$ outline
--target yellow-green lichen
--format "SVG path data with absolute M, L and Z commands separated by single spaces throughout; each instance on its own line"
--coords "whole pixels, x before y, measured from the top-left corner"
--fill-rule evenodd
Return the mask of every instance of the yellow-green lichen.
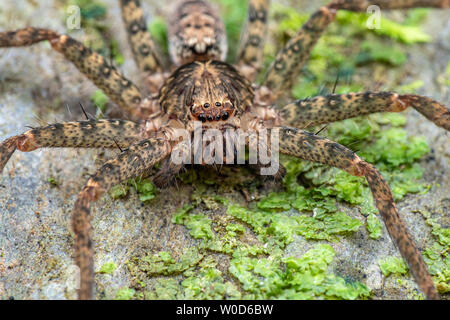
M 60 185 L 60 183 L 56 178 L 51 176 L 51 178 L 50 176 L 47 180 L 52 186 L 56 186 L 56 187 Z
M 99 273 L 106 274 L 111 274 L 117 269 L 117 265 L 113 262 L 108 262 L 104 264 L 100 267 Z
M 431 213 L 425 210 L 420 211 L 427 223 L 431 227 L 434 238 L 434 242 L 422 252 L 425 260 L 428 265 L 430 274 L 433 275 L 437 289 L 441 293 L 450 293 L 450 229 L 443 227 Z
M 408 272 L 408 268 L 404 261 L 400 258 L 394 257 L 390 257 L 390 256 L 385 258 L 378 261 L 380 268 L 380 269 L 385 276 L 389 276 L 390 274 L 394 274 L 401 275 L 405 274 Z
M 416 15 L 412 17 L 414 18 L 406 19 L 402 25 L 402 23 L 398 23 L 383 17 L 380 17 L 380 23 L 379 27 L 371 29 L 367 28 L 368 15 L 364 13 L 359 13 L 344 11 L 338 11 L 337 16 L 337 21 L 342 24 L 350 25 L 358 29 L 362 32 L 366 32 L 369 30 L 378 35 L 390 37 L 390 38 L 409 44 L 420 42 L 428 42 L 431 40 L 431 36 L 422 31 L 422 30 L 418 25 L 426 17 L 426 12 L 420 9 L 420 19 L 418 14 L 413 12 L 417 10 L 417 9 L 410 11 L 409 15 Z
M 166 20 L 161 17 L 157 16 L 152 19 L 148 26 L 148 29 L 153 39 L 161 50 L 163 54 L 167 55 L 168 54 L 168 50 L 167 35 L 168 37 Z
M 114 199 L 119 199 L 124 197 L 128 195 L 129 190 L 129 186 L 128 185 L 120 184 L 111 188 L 109 191 L 110 196 Z
M 148 179 L 135 178 L 137 179 L 133 179 L 129 180 L 128 184 L 134 188 L 138 194 L 139 196 L 140 201 L 144 202 L 149 201 L 155 198 L 157 193 L 158 193 L 158 190 L 152 182 Z
M 233 259 L 230 264 L 230 273 L 234 275 L 242 284 L 244 290 L 248 292 L 244 297 L 246 299 L 265 299 L 269 298 L 282 299 L 312 299 L 320 297 L 327 299 L 352 299 L 368 297 L 371 291 L 364 285 L 358 282 L 348 283 L 342 278 L 334 275 L 328 272 L 329 265 L 333 260 L 335 253 L 332 247 L 326 244 L 319 244 L 299 258 L 291 257 L 282 258 L 278 257 L 274 258 L 255 258 L 247 257 L 239 259 Z
M 106 107 L 109 100 L 108 96 L 101 90 L 99 89 L 97 89 L 91 96 L 90 98 L 92 102 L 98 109 L 101 114 L 105 113 L 106 111 Z
M 169 275 L 178 274 L 183 272 L 196 265 L 203 257 L 196 248 L 188 248 L 178 261 L 173 258 L 170 252 L 162 251 L 152 255 L 148 255 L 144 257 L 134 258 L 127 262 L 127 266 L 132 273 L 143 272 L 150 276 L 153 275 Z
M 115 299 L 118 300 L 129 300 L 133 299 L 136 292 L 135 291 L 135 290 L 128 288 L 121 288 L 116 292 L 116 296 Z
M 378 217 L 376 217 L 374 213 L 370 213 L 367 218 L 366 223 L 366 227 L 369 234 L 369 237 L 373 239 L 378 239 L 381 237 L 382 233 L 382 226 L 381 222 Z

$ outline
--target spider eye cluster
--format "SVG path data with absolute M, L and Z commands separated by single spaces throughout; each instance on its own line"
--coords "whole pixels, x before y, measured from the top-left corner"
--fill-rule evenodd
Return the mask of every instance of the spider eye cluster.
M 204 122 L 209 121 L 209 122 L 216 121 L 226 121 L 234 112 L 234 104 L 230 101 L 225 101 L 224 103 L 217 101 L 213 103 L 206 102 L 202 104 L 193 104 L 190 106 L 190 110 L 194 119 L 196 119 L 204 123 Z

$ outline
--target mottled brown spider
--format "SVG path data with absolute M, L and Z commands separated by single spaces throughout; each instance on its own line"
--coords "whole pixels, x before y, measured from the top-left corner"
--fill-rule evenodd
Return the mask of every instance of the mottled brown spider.
M 193 134 L 195 121 L 202 123 L 204 128 L 213 128 L 223 131 L 229 128 L 279 130 L 281 153 L 337 167 L 353 175 L 366 177 L 377 206 L 389 233 L 407 262 L 415 279 L 427 298 L 436 299 L 438 295 L 421 254 L 396 209 L 390 188 L 377 169 L 343 146 L 314 134 L 298 129 L 377 112 L 398 112 L 413 107 L 438 126 L 450 130 L 450 113 L 447 107 L 427 97 L 409 94 L 402 95 L 391 92 L 368 92 L 321 96 L 281 105 L 318 39 L 335 17 L 337 10 L 365 11 L 369 5 L 378 5 L 383 10 L 419 7 L 450 8 L 450 0 L 336 0 L 318 10 L 278 54 L 266 74 L 262 85 L 252 84 L 262 65 L 262 55 L 268 15 L 269 0 L 250 0 L 247 23 L 242 39 L 237 62 L 234 66 L 224 62 L 227 46 L 223 23 L 215 9 L 204 0 L 184 0 L 178 4 L 169 22 L 169 45 L 172 67 L 166 68 L 147 30 L 139 0 L 121 0 L 122 15 L 136 63 L 145 77 L 149 95 L 144 97 L 138 87 L 127 79 L 101 56 L 67 35 L 60 35 L 51 30 L 30 27 L 14 31 L 0 32 L 0 47 L 28 46 L 47 39 L 53 48 L 61 53 L 100 88 L 121 108 L 129 115 L 129 120 L 94 120 L 59 123 L 32 129 L 20 135 L 11 137 L 0 144 L 0 172 L 16 149 L 25 152 L 45 147 L 108 148 L 125 148 L 116 158 L 106 162 L 88 181 L 78 196 L 72 215 L 72 225 L 75 235 L 75 258 L 81 272 L 79 299 L 92 299 L 94 290 L 93 254 L 90 206 L 111 187 L 130 178 L 146 175 L 155 164 L 163 162 L 162 170 L 153 178 L 161 186 L 182 168 L 170 161 L 171 153 L 187 145 L 173 136 L 174 129 L 182 128 Z

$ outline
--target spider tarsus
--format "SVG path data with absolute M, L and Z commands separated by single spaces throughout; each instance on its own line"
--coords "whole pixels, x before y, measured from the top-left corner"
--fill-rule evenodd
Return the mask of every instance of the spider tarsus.
M 430 98 L 418 95 L 408 94 L 404 95 L 399 95 L 398 100 L 402 108 L 412 107 L 422 114 L 427 118 L 438 126 L 450 131 L 450 111 L 447 107 L 440 103 Z
M 377 207 L 382 217 L 391 238 L 398 248 L 401 254 L 408 264 L 415 280 L 428 299 L 439 300 L 439 296 L 435 287 L 427 266 L 415 242 L 409 232 L 395 205 L 392 193 L 388 184 L 379 171 L 372 165 L 364 161 L 359 161 L 358 166 L 368 182 Z
M 16 136 L 17 137 L 12 137 L 0 143 L 0 173 L 2 172 L 8 161 L 14 152 L 17 148 L 17 143 L 18 137 Z
M 94 263 L 93 258 L 92 238 L 92 233 L 90 209 L 90 202 L 97 198 L 99 192 L 92 190 L 95 186 L 86 186 L 80 193 L 75 203 L 71 221 L 73 230 L 75 235 L 75 261 L 80 270 L 80 287 L 78 290 L 78 300 L 88 300 L 93 298 L 94 271 L 93 268 Z M 92 180 L 90 179 L 88 183 Z

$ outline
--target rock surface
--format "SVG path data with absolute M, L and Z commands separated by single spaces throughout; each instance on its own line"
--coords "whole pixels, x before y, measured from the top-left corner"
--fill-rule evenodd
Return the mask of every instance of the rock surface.
M 27 153 L 15 153 L 0 177 L 0 299 L 72 299 L 76 297 L 76 268 L 73 262 L 73 240 L 70 225 L 70 214 L 76 196 L 88 177 L 105 157 L 102 153 L 93 150 L 46 149 Z M 79 100 L 89 105 L 89 97 L 96 88 L 46 43 L 30 47 L 0 50 L 0 140 L 24 132 L 26 125 L 36 126 L 40 121 L 47 122 L 82 119 L 78 106 Z M 183 249 L 196 244 L 185 228 L 170 222 L 171 214 L 188 201 L 192 190 L 190 186 L 181 185 L 178 190 L 174 188 L 159 193 L 156 200 L 149 205 L 142 204 L 133 192 L 126 199 L 112 200 L 109 195 L 105 196 L 94 206 L 93 215 L 96 271 L 106 262 L 113 261 L 119 266 L 113 276 L 97 275 L 97 298 L 113 298 L 118 288 L 129 286 L 129 275 L 124 262 L 131 256 L 143 251 L 156 252 L 163 249 L 179 255 Z M 432 237 L 421 215 L 413 212 L 424 207 L 448 224 L 450 177 L 450 141 L 448 133 L 428 121 L 415 111 L 409 111 L 407 129 L 412 134 L 425 136 L 432 150 L 431 156 L 421 163 L 425 168 L 424 180 L 433 185 L 431 191 L 423 195 L 409 195 L 398 206 L 413 235 L 421 246 Z M 375 291 L 375 298 L 385 299 L 392 298 L 406 299 L 411 297 L 406 289 L 398 287 L 396 282 L 381 275 L 377 262 L 379 256 L 399 255 L 383 227 L 383 237 L 379 241 L 370 240 L 365 229 L 361 228 L 357 233 L 341 242 L 332 245 L 337 252 L 334 267 L 335 272 L 353 277 L 356 266 L 365 273 L 358 279 Z M 425 84 L 419 92 L 450 105 L 450 88 L 441 86 L 435 81 L 450 61 L 450 28 L 449 11 L 441 12 L 435 10 L 429 14 L 424 29 L 434 37 L 432 43 L 416 46 L 409 54 L 407 67 L 409 76 L 403 82 L 421 79 Z M 65 33 L 63 8 L 52 0 L 35 1 L 9 1 L 0 8 L 0 31 L 29 26 L 47 27 Z M 137 71 L 126 43 L 117 1 L 108 1 L 108 17 L 126 60 L 122 69 L 127 76 L 137 81 Z M 299 237 L 287 249 L 287 254 L 299 256 L 312 246 Z M 358 211 L 348 206 L 346 210 L 351 216 L 364 220 Z M 84 35 L 82 30 L 71 34 L 81 40 Z M 151 4 L 149 0 L 145 7 L 151 17 Z M 307 11 L 312 11 L 319 6 L 309 4 Z M 408 280 L 408 286 L 416 287 L 412 280 Z M 55 187 L 49 180 L 58 182 Z M 267 186 L 276 190 L 281 187 Z

